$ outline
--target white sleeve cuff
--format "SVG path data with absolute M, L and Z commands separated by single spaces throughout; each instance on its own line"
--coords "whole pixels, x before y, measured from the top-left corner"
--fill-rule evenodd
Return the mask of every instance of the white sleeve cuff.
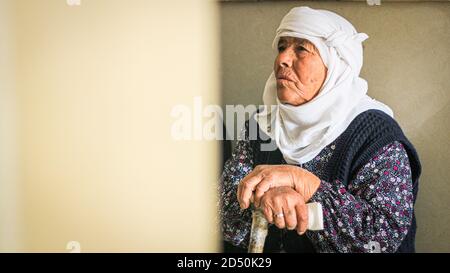
M 305 204 L 307 205 L 308 213 L 308 230 L 316 231 L 319 230 L 323 230 L 323 213 L 322 206 L 321 204 L 317 202 L 316 202 Z

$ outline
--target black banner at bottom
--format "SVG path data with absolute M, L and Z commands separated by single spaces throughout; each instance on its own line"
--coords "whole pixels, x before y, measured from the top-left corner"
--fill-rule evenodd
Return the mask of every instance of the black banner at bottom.
M 287 270 L 289 272 L 311 270 L 335 270 L 352 268 L 357 269 L 373 269 L 385 267 L 389 263 L 389 269 L 398 269 L 404 271 L 406 267 L 410 267 L 434 260 L 432 263 L 434 267 L 448 259 L 449 254 L 289 254 L 285 253 L 263 254 L 234 254 L 208 253 L 204 254 L 198 253 L 141 253 L 137 254 L 127 253 L 120 254 L 88 253 L 81 253 L 77 254 L 0 254 L 0 260 L 5 268 L 9 262 L 14 269 L 18 270 L 22 267 L 31 267 L 35 270 L 41 269 L 46 270 L 54 269 L 68 271 L 75 271 L 98 269 L 103 271 L 107 270 L 125 272 L 135 269 L 144 272 L 197 272 L 280 272 Z

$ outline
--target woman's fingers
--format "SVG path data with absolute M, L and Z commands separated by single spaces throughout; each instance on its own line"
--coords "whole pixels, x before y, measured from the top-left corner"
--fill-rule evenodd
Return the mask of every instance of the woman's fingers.
M 280 229 L 286 228 L 290 230 L 296 229 L 300 236 L 306 232 L 308 225 L 308 212 L 307 207 L 302 196 L 289 187 L 279 187 L 271 189 L 266 193 L 265 193 L 261 199 L 261 208 L 268 222 L 273 223 Z
M 272 188 L 278 186 L 274 184 L 276 183 L 275 182 L 272 177 L 273 176 L 265 176 L 257 185 L 256 187 L 254 196 L 255 206 L 259 208 L 261 199 L 266 192 Z
M 241 209 L 245 209 L 249 207 L 250 201 L 250 199 L 257 184 L 261 181 L 261 177 L 260 174 L 252 174 L 254 175 L 249 175 L 247 176 L 239 183 L 237 196 Z
M 285 227 L 284 215 L 283 206 L 282 208 L 281 198 L 277 198 L 271 193 L 269 193 L 268 196 L 264 196 L 261 201 L 261 205 L 262 209 L 267 221 L 270 223 L 274 223 L 277 227 L 281 229 Z
M 261 204 L 262 210 L 264 214 L 267 221 L 272 224 L 274 221 L 274 214 L 273 210 L 267 201 L 267 198 L 265 197 L 264 196 L 261 200 Z
M 284 218 L 286 226 L 286 227 L 288 230 L 292 230 L 296 228 L 297 226 L 297 216 L 296 211 L 294 206 L 293 208 L 287 207 L 283 207 Z
M 272 188 L 286 186 L 291 188 L 295 188 L 295 181 L 298 180 L 298 167 L 282 165 L 259 165 L 251 172 L 239 183 L 237 193 L 237 198 L 241 208 L 244 209 L 248 208 L 251 202 L 250 199 L 254 193 L 254 202 L 257 208 L 260 206 L 260 200 L 265 193 Z
M 248 179 L 255 175 L 254 171 L 252 171 L 243 178 L 238 185 L 237 194 L 237 198 L 240 204 L 243 183 Z
M 301 235 L 305 233 L 307 229 L 308 225 L 308 213 L 306 204 L 303 202 L 304 203 L 297 204 L 295 207 L 297 219 L 297 233 L 299 233 Z
M 264 175 L 263 176 L 261 181 L 256 185 L 255 190 L 255 206 L 258 207 L 260 206 L 260 201 L 264 194 L 271 189 L 277 187 L 281 187 L 285 186 L 293 188 L 293 184 L 291 176 L 287 175 L 287 173 L 280 173 L 274 172 L 276 173 L 271 173 Z
M 247 192 L 253 193 L 253 187 L 252 189 L 251 185 L 257 183 L 259 179 L 260 180 L 257 176 L 258 172 L 254 170 L 241 180 L 238 186 L 237 194 L 237 198 L 241 208 L 243 209 L 248 207 L 244 199 L 244 196 L 248 196 L 249 195 Z
M 273 216 L 275 225 L 280 229 L 286 228 L 285 227 L 285 222 L 284 217 L 285 219 L 283 208 L 281 202 L 277 201 L 279 200 L 274 200 L 273 209 L 274 216 L 273 214 Z

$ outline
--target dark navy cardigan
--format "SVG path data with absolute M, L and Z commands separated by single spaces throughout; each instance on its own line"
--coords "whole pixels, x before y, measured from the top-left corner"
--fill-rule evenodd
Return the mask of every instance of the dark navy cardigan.
M 355 118 L 344 132 L 336 139 L 336 149 L 326 168 L 324 181 L 332 181 L 339 180 L 346 186 L 348 182 L 354 177 L 362 166 L 369 161 L 378 150 L 392 142 L 397 141 L 402 143 L 408 155 L 412 174 L 414 204 L 417 197 L 418 190 L 419 178 L 421 171 L 421 165 L 416 150 L 406 137 L 397 122 L 392 118 L 383 112 L 378 110 L 369 110 L 360 114 Z M 272 225 L 269 230 L 264 249 L 265 252 L 279 252 L 281 245 L 287 252 L 314 252 L 314 248 L 306 235 L 300 236 L 294 231 L 280 230 L 276 226 Z M 254 154 L 254 166 L 262 164 L 281 164 L 283 157 L 280 151 L 277 149 L 273 151 L 260 151 L 261 144 L 266 143 L 270 143 L 271 140 L 261 131 L 257 124 L 253 124 L 257 130 L 257 140 L 250 140 Z M 396 252 L 415 252 L 415 247 L 416 221 L 414 211 L 412 223 L 407 235 Z M 252 117 L 249 122 L 255 122 Z M 246 126 L 249 126 L 248 121 Z

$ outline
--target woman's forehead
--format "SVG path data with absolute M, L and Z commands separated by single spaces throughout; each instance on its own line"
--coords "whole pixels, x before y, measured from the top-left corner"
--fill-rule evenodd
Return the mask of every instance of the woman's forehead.
M 312 44 L 311 42 L 306 39 L 294 37 L 284 36 L 279 38 L 279 43 L 291 43 L 308 44 Z
M 288 46 L 292 45 L 297 46 L 299 45 L 314 52 L 318 52 L 317 48 L 313 43 L 306 39 L 294 37 L 284 36 L 282 37 L 280 37 L 278 44 L 279 45 Z

